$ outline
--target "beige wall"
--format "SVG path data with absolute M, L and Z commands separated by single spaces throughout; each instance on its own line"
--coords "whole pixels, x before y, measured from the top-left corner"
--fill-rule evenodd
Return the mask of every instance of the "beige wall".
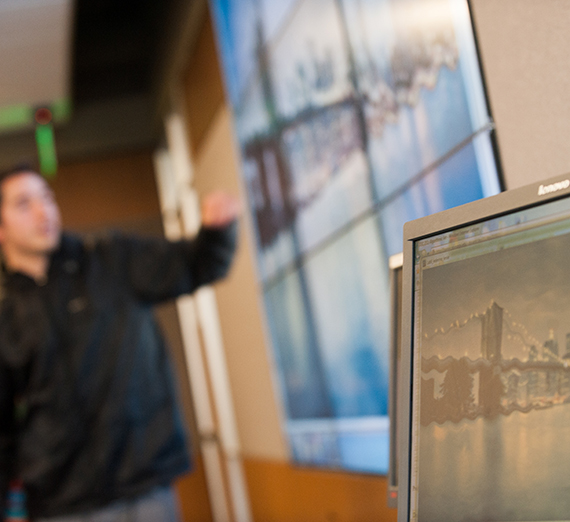
M 568 66 L 568 58 L 570 54 L 570 2 L 566 0 L 471 0 L 475 24 L 492 111 L 497 127 L 498 141 L 507 188 L 512 188 L 570 171 L 570 72 Z
M 151 221 L 160 222 L 160 209 L 156 190 L 151 152 L 145 150 L 113 156 L 97 160 L 62 164 L 52 184 L 61 208 L 62 218 L 64 226 L 76 230 L 122 225 L 131 222 Z

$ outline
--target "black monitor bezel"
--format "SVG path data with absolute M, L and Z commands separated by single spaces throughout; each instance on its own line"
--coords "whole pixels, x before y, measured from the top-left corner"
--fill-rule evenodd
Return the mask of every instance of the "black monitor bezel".
M 402 285 L 401 368 L 398 387 L 399 405 L 397 420 L 399 462 L 398 477 L 398 522 L 410 522 L 410 488 L 411 419 L 413 392 L 412 388 L 413 378 L 413 329 L 414 325 L 413 304 L 414 272 L 414 246 L 417 241 L 464 227 L 563 198 L 570 197 L 570 173 L 567 173 L 479 200 L 406 223 L 404 229 Z M 558 183 L 560 188 L 544 193 L 544 188 Z

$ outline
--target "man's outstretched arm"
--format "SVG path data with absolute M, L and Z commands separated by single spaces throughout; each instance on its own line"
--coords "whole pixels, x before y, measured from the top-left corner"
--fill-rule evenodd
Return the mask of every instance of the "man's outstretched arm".
M 226 276 L 231 264 L 237 245 L 237 219 L 241 211 L 241 205 L 235 197 L 223 192 L 214 192 L 204 198 L 201 207 L 202 227 L 194 239 L 172 242 L 164 240 L 133 238 L 115 238 L 109 247 L 116 250 L 113 256 L 121 271 L 125 271 L 126 280 L 134 292 L 142 299 L 155 302 L 192 292 L 199 287 L 209 284 Z

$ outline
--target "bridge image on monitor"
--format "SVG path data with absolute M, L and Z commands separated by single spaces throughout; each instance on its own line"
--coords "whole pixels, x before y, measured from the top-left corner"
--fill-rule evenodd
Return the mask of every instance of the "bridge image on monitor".
M 480 330 L 480 356 L 474 360 L 466 356 L 458 357 L 450 355 L 443 357 L 436 355 L 421 360 L 422 377 L 421 382 L 421 425 L 427 425 L 434 421 L 441 425 L 447 421 L 458 422 L 463 419 L 475 419 L 480 416 L 491 417 L 501 414 L 507 415 L 516 410 L 523 412 L 551 407 L 570 402 L 570 351 L 560 358 L 557 342 L 551 329 L 549 338 L 541 342 L 528 333 L 523 325 L 513 320 L 508 311 L 493 301 L 483 313 L 475 313 L 463 321 L 455 321 L 447 330 L 441 329 L 424 338 L 424 343 L 437 345 L 439 339 L 454 334 L 456 342 L 461 343 L 461 330 L 465 331 L 475 323 Z M 518 344 L 517 356 L 507 358 L 503 356 L 502 347 L 507 341 L 511 346 L 510 353 L 514 353 L 511 345 Z

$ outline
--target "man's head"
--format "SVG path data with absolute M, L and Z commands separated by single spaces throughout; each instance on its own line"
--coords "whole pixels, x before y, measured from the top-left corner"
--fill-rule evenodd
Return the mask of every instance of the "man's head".
M 15 168 L 0 174 L 0 245 L 6 261 L 10 264 L 10 260 L 17 256 L 40 256 L 47 255 L 56 249 L 59 244 L 61 232 L 61 225 L 59 209 L 55 200 L 52 190 L 42 176 L 29 167 L 24 166 Z

